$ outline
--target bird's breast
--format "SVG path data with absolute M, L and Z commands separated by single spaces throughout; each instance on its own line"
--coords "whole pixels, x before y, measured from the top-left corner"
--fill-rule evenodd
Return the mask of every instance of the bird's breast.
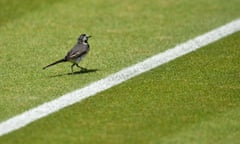
M 81 56 L 82 57 L 78 57 L 74 60 L 77 64 L 78 63 L 85 57 L 87 53 Z

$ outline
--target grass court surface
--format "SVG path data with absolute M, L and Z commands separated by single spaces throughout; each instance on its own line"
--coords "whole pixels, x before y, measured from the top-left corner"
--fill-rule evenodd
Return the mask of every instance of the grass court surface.
M 13 116 L 66 93 L 79 88 L 157 53 L 161 52 L 178 44 L 217 27 L 239 17 L 238 11 L 240 2 L 236 0 L 230 2 L 219 0 L 192 2 L 186 0 L 176 1 L 79 1 L 27 1 L 23 2 L 15 1 L 8 3 L 1 0 L 0 45 L 1 58 L 0 73 L 1 80 L 0 85 L 0 122 Z M 75 105 L 35 122 L 24 128 L 0 138 L 0 143 L 64 143 L 69 142 L 82 143 L 135 143 L 139 142 L 148 143 L 167 143 L 171 142 L 178 143 L 208 143 L 212 142 L 225 143 L 229 142 L 236 143 L 239 135 L 239 79 L 239 41 L 240 35 L 237 33 L 204 48 L 144 74 Z M 79 34 L 85 32 L 94 36 L 89 41 L 92 49 L 87 57 L 81 64 L 91 69 L 99 69 L 95 72 L 70 76 L 70 63 L 58 65 L 46 71 L 40 69 L 45 65 L 64 56 L 67 51 L 74 45 Z

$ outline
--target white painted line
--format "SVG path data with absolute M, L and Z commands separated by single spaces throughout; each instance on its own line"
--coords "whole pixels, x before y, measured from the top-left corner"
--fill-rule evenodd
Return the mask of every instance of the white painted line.
M 236 32 L 240 31 L 240 19 L 235 20 L 229 23 L 197 37 L 179 45 L 162 53 L 160 53 L 132 66 L 126 68 L 120 71 L 105 78 L 95 82 L 85 87 L 80 89 L 64 95 L 52 101 L 45 103 L 11 118 L 7 120 L 0 123 L 0 136 L 4 135 L 27 125 L 37 120 L 55 112 L 63 108 L 78 102 L 82 100 L 114 86 L 140 74 L 150 70 L 177 58 L 200 48 L 216 41 L 222 38 L 232 34 Z

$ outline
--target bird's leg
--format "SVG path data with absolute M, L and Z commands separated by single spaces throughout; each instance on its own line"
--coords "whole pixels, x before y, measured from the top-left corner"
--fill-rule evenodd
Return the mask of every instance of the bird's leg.
M 77 67 L 84 71 L 88 70 L 87 69 L 78 65 L 77 63 L 76 65 Z
M 73 67 L 77 64 L 73 63 L 71 67 L 72 73 L 73 74 L 74 74 Z

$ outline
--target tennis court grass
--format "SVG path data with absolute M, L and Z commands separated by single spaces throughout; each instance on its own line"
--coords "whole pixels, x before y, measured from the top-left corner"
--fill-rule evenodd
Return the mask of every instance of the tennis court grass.
M 69 107 L 40 120 L 33 123 L 26 127 L 0 138 L 0 143 L 8 144 L 11 143 L 47 143 L 51 144 L 70 143 L 179 143 L 188 144 L 217 143 L 221 144 L 230 143 L 238 143 L 240 132 L 240 99 L 239 95 L 240 91 L 240 73 L 239 69 L 240 65 L 240 54 L 239 50 L 240 46 L 240 32 L 235 34 L 192 53 L 177 59 L 169 63 L 143 74 L 113 88 L 87 99 L 82 102 Z
M 0 111 L 0 122 L 28 109 L 57 97 L 68 92 L 84 86 L 93 81 L 97 80 L 139 61 L 147 57 L 172 47 L 177 44 L 203 33 L 232 20 L 240 16 L 239 11 L 240 0 L 233 0 L 230 2 L 222 0 L 202 0 L 198 2 L 185 0 L 175 1 L 136 0 L 112 1 L 79 0 L 43 1 L 11 1 L 1 0 L 0 35 L 0 57 L 1 61 L 0 70 Z M 46 71 L 42 71 L 42 67 L 51 62 L 63 57 L 70 48 L 75 44 L 76 40 L 80 33 L 87 33 L 93 35 L 93 38 L 89 41 L 92 48 L 90 53 L 81 64 L 90 69 L 97 69 L 98 72 L 75 75 L 71 76 L 66 74 L 70 71 L 70 64 L 65 64 L 59 65 Z

